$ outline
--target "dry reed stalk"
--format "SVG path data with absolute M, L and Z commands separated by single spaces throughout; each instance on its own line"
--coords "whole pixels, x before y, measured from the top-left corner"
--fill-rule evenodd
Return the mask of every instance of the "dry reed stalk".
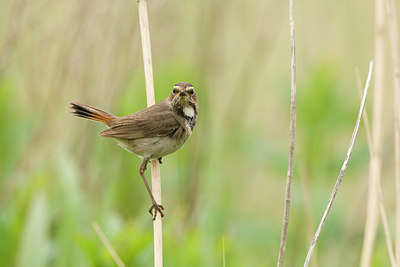
M 102 230 L 101 229 L 99 225 L 95 222 L 94 223 L 93 221 L 92 226 L 96 233 L 98 235 L 102 242 L 105 246 L 107 250 L 110 254 L 118 267 L 124 267 L 126 266 L 122 261 L 118 254 L 117 253 L 114 249 Z
M 368 117 L 368 113 L 366 109 L 363 113 L 363 117 L 364 127 L 366 132 L 367 142 L 369 149 L 370 155 L 371 157 L 372 149 L 372 139 L 371 134 L 370 125 Z M 356 68 L 356 79 L 358 91 L 360 99 L 361 101 L 362 99 L 362 83 L 360 73 L 358 68 Z
M 388 251 L 388 253 L 392 266 L 396 266 L 395 258 L 394 256 L 393 249 L 390 232 L 387 220 L 387 218 L 384 206 L 381 187 L 381 183 L 379 181 L 378 185 L 378 189 L 379 203 L 381 218 L 384 230 L 385 237 Z M 372 144 L 368 118 L 366 110 L 363 114 L 363 120 L 365 128 L 370 155 L 370 158 L 372 155 Z M 360 75 L 358 68 L 357 67 L 356 72 L 357 85 L 360 99 L 361 99 L 362 95 L 362 85 Z
M 282 225 L 282 229 L 280 245 L 280 249 L 279 253 L 277 266 L 279 267 L 283 265 L 288 227 L 290 211 L 291 186 L 292 182 L 295 141 L 296 115 L 296 71 L 295 48 L 295 32 L 293 10 L 293 0 L 289 0 L 289 19 L 290 29 L 291 51 L 291 110 L 290 127 L 289 148 L 289 152 L 288 167 L 286 185 L 285 200 L 284 215 Z
M 390 232 L 387 220 L 387 218 L 383 202 L 383 200 L 380 182 L 377 184 L 379 185 L 377 189 L 378 190 L 379 204 L 380 212 L 385 236 L 388 253 L 390 261 L 392 265 L 392 267 L 396 267 L 397 266 L 394 254 L 393 249 Z
M 155 105 L 155 99 L 153 75 L 152 65 L 151 48 L 149 24 L 148 17 L 147 4 L 146 0 L 138 0 L 138 6 L 140 30 L 141 34 L 143 56 L 146 86 L 147 106 Z M 156 213 L 157 215 L 153 222 L 154 240 L 154 266 L 159 267 L 163 267 L 162 240 L 162 219 L 160 213 Z M 155 199 L 158 204 L 162 204 L 161 193 L 161 189 L 160 166 L 158 160 L 152 160 L 151 163 L 152 187 L 152 192 Z
M 370 266 L 372 257 L 379 215 L 378 211 L 379 207 L 378 198 L 378 192 L 377 187 L 380 180 L 381 172 L 381 166 L 382 158 L 381 154 L 382 146 L 382 107 L 383 89 L 384 67 L 384 46 L 385 38 L 384 33 L 385 25 L 385 21 L 383 0 L 375 0 L 375 48 L 374 55 L 375 61 L 374 84 L 373 106 L 372 123 L 372 153 L 370 161 L 367 205 L 365 229 L 364 234 L 364 239 L 361 256 L 360 267 L 366 267 Z
M 394 121 L 395 153 L 395 179 L 396 201 L 396 239 L 395 237 L 397 266 L 400 266 L 400 105 L 400 58 L 399 51 L 400 47 L 398 33 L 396 10 L 395 2 L 392 0 L 387 0 L 386 3 L 387 23 L 388 21 L 389 36 L 392 58 L 393 65 L 394 93 Z
M 371 61 L 370 63 L 368 76 L 367 79 L 363 94 L 363 97 L 361 103 L 354 130 L 351 139 L 346 156 L 341 169 L 338 177 L 332 192 L 327 206 L 321 220 L 316 232 L 310 245 L 304 265 L 304 267 L 308 266 L 315 246 L 317 242 L 328 215 L 331 209 L 334 200 L 339 189 L 341 183 L 346 171 L 347 167 L 353 148 L 358 131 L 361 118 L 365 106 L 366 98 L 367 94 L 372 72 L 373 62 Z

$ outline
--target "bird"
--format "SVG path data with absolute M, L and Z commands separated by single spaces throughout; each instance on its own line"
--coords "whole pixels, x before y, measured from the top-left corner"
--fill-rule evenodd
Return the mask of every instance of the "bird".
M 160 204 L 156 202 L 147 182 L 145 175 L 147 165 L 150 160 L 157 160 L 162 164 L 162 157 L 170 154 L 181 148 L 192 134 L 197 119 L 198 109 L 198 100 L 193 85 L 187 82 L 179 82 L 174 85 L 171 93 L 168 97 L 161 101 L 144 109 L 129 115 L 119 117 L 107 112 L 92 106 L 75 102 L 70 102 L 73 115 L 83 118 L 103 123 L 109 128 L 99 133 L 99 136 L 112 138 L 116 140 L 121 147 L 143 159 L 139 168 L 139 172 L 143 180 L 152 202 L 152 206 L 148 209 L 154 220 L 159 212 L 162 218 L 164 207 Z

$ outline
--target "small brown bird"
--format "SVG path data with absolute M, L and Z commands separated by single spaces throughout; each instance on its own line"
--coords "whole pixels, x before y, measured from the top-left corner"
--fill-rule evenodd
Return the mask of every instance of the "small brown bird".
M 74 115 L 84 118 L 104 123 L 108 126 L 108 129 L 99 133 L 99 136 L 115 138 L 119 145 L 123 148 L 143 158 L 139 171 L 153 204 L 149 210 L 155 220 L 158 211 L 163 218 L 163 206 L 157 203 L 154 198 L 144 175 L 149 160 L 158 159 L 161 164 L 161 158 L 174 152 L 184 145 L 190 136 L 196 123 L 198 108 L 198 101 L 192 85 L 186 82 L 180 82 L 175 85 L 170 96 L 154 105 L 132 114 L 126 116 L 118 117 L 97 108 L 87 105 L 74 102 L 70 103 Z

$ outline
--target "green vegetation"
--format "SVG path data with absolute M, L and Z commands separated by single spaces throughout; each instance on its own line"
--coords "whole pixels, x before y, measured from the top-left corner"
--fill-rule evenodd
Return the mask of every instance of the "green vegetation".
M 144 79 L 136 1 L 97 1 L 3 0 L 0 15 L 0 266 L 116 266 L 91 226 L 93 221 L 97 222 L 127 266 L 152 266 L 153 256 L 151 216 L 147 211 L 151 204 L 138 172 L 140 159 L 118 147 L 114 141 L 96 136 L 105 126 L 73 117 L 66 111 L 69 100 L 93 105 L 119 115 L 129 114 L 145 107 Z M 156 95 L 158 101 L 166 97 L 176 82 L 189 81 L 195 86 L 200 105 L 199 119 L 193 135 L 183 149 L 163 159 L 161 170 L 165 216 L 163 222 L 164 266 L 222 266 L 222 240 L 224 236 L 226 266 L 276 266 L 283 213 L 288 148 L 290 83 L 290 59 L 287 3 L 283 1 L 203 1 L 150 1 L 149 8 Z M 296 3 L 296 21 L 298 113 L 292 205 L 285 262 L 285 266 L 299 266 L 303 263 L 309 244 L 307 229 L 315 230 L 324 209 L 345 155 L 359 107 L 354 68 L 359 65 L 364 80 L 373 51 L 373 3 L 340 1 L 330 3 L 307 0 Z M 360 132 L 346 176 L 314 255 L 320 266 L 358 266 L 363 237 L 369 155 L 364 128 Z M 394 230 L 392 172 L 390 166 L 383 170 L 383 183 L 390 225 Z M 382 232 L 378 232 L 373 266 L 388 266 L 389 262 Z M 312 222 L 306 215 L 306 207 L 301 175 L 308 179 L 313 215 Z M 386 157 L 392 158 L 392 136 L 385 139 Z M 388 110 L 393 103 L 387 95 Z

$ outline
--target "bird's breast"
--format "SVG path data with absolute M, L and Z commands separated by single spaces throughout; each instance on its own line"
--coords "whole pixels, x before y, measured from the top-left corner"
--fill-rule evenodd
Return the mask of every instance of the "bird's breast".
M 144 158 L 146 157 L 152 159 L 163 157 L 174 152 L 184 145 L 185 142 L 187 141 L 191 134 L 190 128 L 186 129 L 183 127 L 179 127 L 178 129 L 169 135 L 165 136 L 159 136 L 142 138 L 134 139 L 117 139 L 117 141 L 121 147 L 139 156 Z

